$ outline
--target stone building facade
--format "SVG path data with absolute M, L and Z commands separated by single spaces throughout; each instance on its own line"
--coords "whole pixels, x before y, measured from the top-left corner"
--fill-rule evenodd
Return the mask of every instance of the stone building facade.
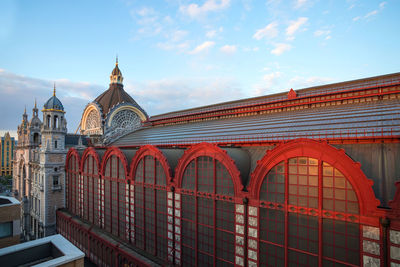
M 56 213 L 56 209 L 64 207 L 64 192 L 65 188 L 64 181 L 64 163 L 68 147 L 77 146 L 80 140 L 78 135 L 67 134 L 67 125 L 64 108 L 61 102 L 56 95 L 56 90 L 54 86 L 53 96 L 44 104 L 42 111 L 43 115 L 42 120 L 39 118 L 38 109 L 36 103 L 33 109 L 32 119 L 28 122 L 28 115 L 24 112 L 21 124 L 18 127 L 18 144 L 16 148 L 14 164 L 13 189 L 15 196 L 22 202 L 21 221 L 22 235 L 25 240 L 31 240 L 55 234 Z

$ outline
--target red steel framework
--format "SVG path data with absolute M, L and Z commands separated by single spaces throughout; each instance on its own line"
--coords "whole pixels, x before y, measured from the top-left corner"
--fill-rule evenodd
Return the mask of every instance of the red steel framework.
M 400 187 L 398 190 L 390 211 L 378 208 L 379 203 L 372 190 L 372 181 L 367 179 L 361 170 L 360 165 L 347 156 L 343 150 L 336 149 L 327 143 L 308 139 L 298 139 L 279 144 L 262 158 L 251 175 L 250 183 L 244 192 L 238 168 L 227 152 L 216 145 L 207 143 L 197 144 L 186 150 L 177 165 L 174 177 L 165 155 L 154 146 L 148 145 L 142 147 L 137 151 L 130 164 L 120 149 L 111 146 L 101 159 L 94 148 L 85 149 L 81 160 L 79 154 L 74 148 L 68 152 L 66 163 L 67 181 L 67 207 L 69 212 L 99 226 L 121 240 L 129 243 L 138 251 L 143 250 L 157 261 L 179 265 L 229 265 L 246 266 L 271 264 L 275 266 L 288 266 L 297 265 L 310 266 L 341 265 L 356 266 L 368 263 L 377 263 L 382 266 L 391 262 L 400 264 Z M 75 238 L 74 242 L 84 247 L 94 241 L 76 240 L 83 230 L 76 221 L 71 228 L 65 215 L 58 214 L 58 230 L 64 234 L 68 228 L 67 238 Z M 110 210 L 109 216 L 105 216 L 106 223 L 96 223 L 96 212 L 103 214 L 102 201 Z M 81 187 L 83 192 L 83 214 L 79 213 L 77 198 Z M 105 183 L 97 189 L 91 179 L 109 181 L 110 187 Z M 84 238 L 92 238 L 92 232 L 86 230 Z M 89 252 L 90 258 L 101 257 L 98 253 Z M 118 248 L 109 245 L 108 254 Z M 95 209 L 96 195 L 101 208 Z M 391 226 L 384 224 L 384 220 L 392 220 Z M 86 211 L 92 211 L 92 215 L 85 215 Z M 102 187 L 106 190 L 102 199 Z M 99 174 L 95 174 L 96 165 Z

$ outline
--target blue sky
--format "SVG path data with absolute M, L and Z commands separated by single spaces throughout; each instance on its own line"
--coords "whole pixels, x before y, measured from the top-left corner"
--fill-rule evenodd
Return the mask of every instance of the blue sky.
M 17 130 L 25 104 L 30 116 L 35 97 L 40 107 L 51 96 L 53 81 L 57 86 L 57 95 L 64 104 L 67 114 L 69 132 L 76 131 L 84 106 L 107 88 L 117 53 L 119 57 L 119 66 L 125 78 L 124 87 L 150 115 L 226 101 L 303 88 L 310 86 L 380 75 L 399 71 L 400 54 L 397 47 L 400 42 L 400 0 L 377 1 L 345 0 L 320 1 L 314 0 L 267 1 L 255 0 L 181 0 L 137 1 L 125 0 L 103 1 L 96 0 L 74 1 L 61 0 L 57 1 L 1 0 L 0 5 L 0 120 L 0 130 Z

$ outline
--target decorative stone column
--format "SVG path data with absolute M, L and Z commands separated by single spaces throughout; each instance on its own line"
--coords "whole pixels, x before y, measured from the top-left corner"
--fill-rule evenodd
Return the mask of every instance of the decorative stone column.
M 389 252 L 390 254 L 390 266 L 393 267 L 400 267 L 400 231 L 394 230 L 390 230 L 389 236 L 390 244 Z
M 248 266 L 251 267 L 255 267 L 259 264 L 257 264 L 258 260 L 258 224 L 258 208 L 256 207 L 249 206 L 248 209 Z
M 235 218 L 235 233 L 236 231 L 235 240 L 235 262 L 236 266 L 244 266 L 245 258 L 245 235 L 244 231 L 245 229 L 245 206 L 242 204 L 236 204 L 235 211 L 236 209 Z
M 363 266 L 373 267 L 377 267 L 381 266 L 381 262 L 380 257 L 381 259 L 380 233 L 380 229 L 377 227 L 363 225 L 362 228 L 362 244 Z
M 170 238 L 170 233 L 169 231 L 168 234 L 168 239 L 172 239 L 168 241 L 169 248 L 167 249 L 172 252 L 173 251 L 173 247 L 174 245 L 175 257 L 175 264 L 177 265 L 181 265 L 181 196 L 178 192 L 174 194 L 175 198 L 173 203 L 173 199 L 168 198 L 168 232 L 171 228 L 171 237 Z M 170 208 L 169 204 L 170 200 L 175 206 Z M 174 214 L 170 213 L 170 209 L 174 210 Z M 172 218 L 172 223 L 170 223 L 170 215 Z M 173 238 L 175 238 L 175 242 L 173 242 Z M 173 193 L 171 191 L 171 198 Z M 173 232 L 174 234 L 173 236 L 172 234 Z M 173 255 L 173 253 L 170 254 Z

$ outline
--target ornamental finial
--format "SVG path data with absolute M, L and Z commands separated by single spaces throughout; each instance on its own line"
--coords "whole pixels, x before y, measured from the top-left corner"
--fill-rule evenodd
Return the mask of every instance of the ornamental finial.
M 54 81 L 53 95 L 54 96 L 56 96 L 56 84 Z
M 116 56 L 116 66 L 118 66 L 118 53 Z

